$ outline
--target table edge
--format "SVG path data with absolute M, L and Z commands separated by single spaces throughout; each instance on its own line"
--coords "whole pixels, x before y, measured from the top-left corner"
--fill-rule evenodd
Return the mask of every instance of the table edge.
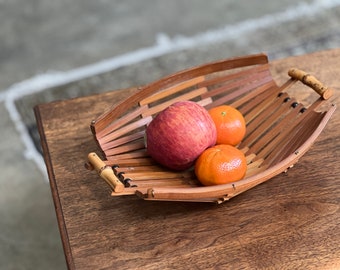
M 35 115 L 37 127 L 40 137 L 40 142 L 42 147 L 43 155 L 44 160 L 48 175 L 50 187 L 51 191 L 56 214 L 59 231 L 61 236 L 62 244 L 64 251 L 66 262 L 68 269 L 75 269 L 71 248 L 65 222 L 63 214 L 61 210 L 62 207 L 59 199 L 59 195 L 57 185 L 55 179 L 52 163 L 51 157 L 49 153 L 47 140 L 45 136 L 44 129 L 40 112 L 40 107 L 45 105 L 41 104 L 33 107 L 33 110 Z

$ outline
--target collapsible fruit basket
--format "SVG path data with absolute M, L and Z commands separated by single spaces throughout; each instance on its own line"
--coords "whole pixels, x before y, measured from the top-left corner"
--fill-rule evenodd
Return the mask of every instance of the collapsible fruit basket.
M 182 71 L 161 79 L 143 87 L 136 93 L 101 115 L 91 123 L 91 130 L 103 156 L 103 161 L 95 152 L 88 154 L 87 168 L 96 170 L 112 189 L 112 196 L 136 195 L 145 200 L 189 201 L 221 203 L 262 183 L 293 166 L 312 145 L 324 128 L 337 106 L 325 102 L 333 92 L 321 84 L 316 78 L 297 69 L 289 69 L 286 82 L 279 86 L 273 80 L 269 70 L 268 58 L 263 53 L 215 62 Z M 157 164 L 147 153 L 144 142 L 145 129 L 156 114 L 175 102 L 185 100 L 193 100 L 208 109 L 223 104 L 228 104 L 238 109 L 245 117 L 247 128 L 246 136 L 238 147 L 245 153 L 247 161 L 247 170 L 245 178 L 234 183 L 212 186 L 202 186 L 196 178 L 192 169 L 184 171 L 171 171 Z M 299 86 L 313 88 L 320 96 L 307 107 L 285 92 L 298 81 L 302 81 Z M 316 110 L 322 105 L 327 108 L 321 112 Z

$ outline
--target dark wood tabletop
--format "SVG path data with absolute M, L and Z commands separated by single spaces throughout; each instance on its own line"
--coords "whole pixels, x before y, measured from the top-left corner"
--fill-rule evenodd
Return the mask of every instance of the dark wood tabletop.
M 98 150 L 89 128 L 90 122 L 114 104 L 137 91 L 136 87 L 90 96 L 38 105 L 34 108 L 39 130 L 60 232 L 66 259 L 69 269 L 336 269 L 340 269 L 340 167 L 339 163 L 340 141 L 340 116 L 337 110 L 313 146 L 292 169 L 220 205 L 209 203 L 193 203 L 145 201 L 134 196 L 111 197 L 109 187 L 95 173 L 84 168 L 88 153 Z M 271 62 L 271 71 L 275 80 L 279 83 L 287 80 L 287 70 L 292 67 L 297 67 L 313 74 L 321 81 L 334 90 L 334 95 L 329 102 L 340 104 L 340 49 L 335 49 Z M 293 95 L 299 100 L 308 98 L 308 93 L 298 91 Z

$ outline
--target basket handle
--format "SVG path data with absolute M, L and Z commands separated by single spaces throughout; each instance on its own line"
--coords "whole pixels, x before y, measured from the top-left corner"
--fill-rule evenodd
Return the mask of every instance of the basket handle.
M 291 68 L 290 70 L 289 68 L 288 75 L 293 79 L 295 79 L 300 81 L 306 85 L 310 87 L 315 91 L 324 99 L 328 99 L 332 96 L 333 92 L 332 89 L 329 88 L 325 86 L 318 80 L 313 76 L 299 69 L 295 68 Z
M 115 175 L 111 167 L 105 164 L 99 157 L 96 153 L 93 152 L 88 154 L 88 158 L 89 162 L 98 173 L 101 178 L 105 180 L 107 184 L 111 187 L 114 192 L 121 192 L 124 190 L 124 186 Z

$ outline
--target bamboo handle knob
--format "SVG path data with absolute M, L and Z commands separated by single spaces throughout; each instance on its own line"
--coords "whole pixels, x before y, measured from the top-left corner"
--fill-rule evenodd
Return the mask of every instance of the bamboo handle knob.
M 111 167 L 106 165 L 99 157 L 97 154 L 92 152 L 93 153 L 88 154 L 88 159 L 90 163 L 98 173 L 102 179 L 104 179 L 109 186 L 111 187 L 114 192 L 121 192 L 124 190 L 124 186 L 115 175 Z
M 289 76 L 294 79 L 299 80 L 306 85 L 310 87 L 315 91 L 324 99 L 328 99 L 331 97 L 333 93 L 332 89 L 329 88 L 325 86 L 318 80 L 313 76 L 303 71 L 296 68 L 291 68 L 288 72 Z

